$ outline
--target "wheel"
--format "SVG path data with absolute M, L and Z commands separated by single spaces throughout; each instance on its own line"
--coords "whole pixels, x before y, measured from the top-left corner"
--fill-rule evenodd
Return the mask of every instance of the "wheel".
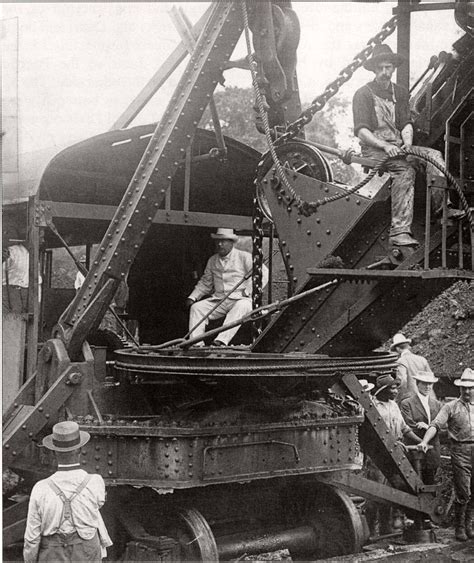
M 203 515 L 197 509 L 187 509 L 180 511 L 177 515 L 177 520 L 175 529 L 172 534 L 178 541 L 180 545 L 181 557 L 181 561 L 202 561 L 208 563 L 218 562 L 219 558 L 216 542 L 214 536 L 210 527 Z
M 324 484 L 313 482 L 302 486 L 297 495 L 293 495 L 293 505 L 291 511 L 291 519 L 313 527 L 318 538 L 318 546 L 316 554 L 291 553 L 293 560 L 306 559 L 310 556 L 319 559 L 341 556 L 359 552 L 368 537 L 368 531 L 359 512 L 349 496 L 344 492 L 334 487 Z
M 280 146 L 275 149 L 280 162 L 283 167 L 324 182 L 331 182 L 333 178 L 330 165 L 319 150 L 301 141 L 293 141 Z M 272 221 L 271 211 L 261 181 L 274 164 L 271 155 L 267 154 L 264 158 L 264 162 L 259 171 L 259 175 L 257 179 L 257 199 L 264 215 L 268 220 Z

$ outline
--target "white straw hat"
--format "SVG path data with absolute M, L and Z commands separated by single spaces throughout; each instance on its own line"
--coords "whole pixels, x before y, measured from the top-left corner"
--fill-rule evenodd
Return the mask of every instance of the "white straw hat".
M 51 450 L 61 452 L 70 452 L 79 449 L 88 442 L 90 438 L 90 434 L 84 431 L 80 431 L 77 423 L 73 421 L 64 421 L 54 425 L 53 428 L 52 434 L 44 437 L 42 443 L 44 447 Z
M 402 333 L 398 333 L 394 335 L 392 343 L 389 350 L 393 350 L 396 346 L 406 343 L 411 344 L 412 340 L 411 339 L 407 339 Z
M 375 386 L 374 384 L 369 382 L 365 379 L 360 379 L 359 382 L 362 387 L 363 387 L 364 391 L 368 392 L 374 388 Z
M 430 371 L 420 371 L 414 373 L 413 377 L 415 380 L 427 383 L 434 383 L 438 382 L 438 378 L 434 376 L 434 374 Z
M 239 237 L 235 234 L 233 229 L 223 228 L 218 228 L 216 233 L 212 233 L 211 236 L 214 239 L 224 239 L 228 240 L 237 241 Z
M 460 378 L 454 381 L 455 386 L 468 387 L 474 387 L 474 370 L 470 368 L 466 368 L 463 372 Z

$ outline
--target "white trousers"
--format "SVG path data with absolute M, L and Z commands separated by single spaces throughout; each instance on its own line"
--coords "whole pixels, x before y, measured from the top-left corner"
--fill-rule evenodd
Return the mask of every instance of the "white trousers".
M 224 324 L 231 323 L 240 319 L 252 311 L 252 302 L 250 298 L 244 298 L 239 300 L 227 299 L 222 303 L 211 313 L 207 319 L 203 322 L 190 334 L 190 339 L 202 335 L 205 331 L 207 322 L 224 317 Z M 193 329 L 201 319 L 207 315 L 218 302 L 219 298 L 211 297 L 203 300 L 198 301 L 191 306 L 189 318 L 189 330 Z M 228 345 L 241 326 L 237 326 L 219 334 L 214 338 Z

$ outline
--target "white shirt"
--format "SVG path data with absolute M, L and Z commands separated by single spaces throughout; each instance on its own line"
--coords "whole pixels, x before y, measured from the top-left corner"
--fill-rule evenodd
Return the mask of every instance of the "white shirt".
M 428 424 L 431 423 L 430 409 L 429 406 L 429 397 L 417 392 L 417 395 L 421 402 L 426 412 L 428 420 Z
M 13 286 L 18 286 L 24 288 L 28 288 L 29 284 L 29 251 L 21 244 L 8 246 L 9 256 L 2 265 L 2 285 L 7 285 L 7 277 L 6 273 L 8 272 L 8 285 Z
M 393 436 L 398 440 L 402 438 L 404 434 L 410 431 L 410 429 L 406 423 L 397 404 L 394 400 L 389 400 L 385 402 L 380 401 L 374 396 L 373 401 L 379 413 Z
M 105 501 L 105 485 L 101 475 L 93 474 L 87 485 L 71 502 L 71 506 L 74 522 L 74 527 L 69 521 L 65 520 L 61 523 L 64 505 L 60 498 L 47 483 L 48 479 L 41 480 L 34 485 L 30 496 L 26 528 L 25 532 L 24 555 L 25 561 L 36 561 L 40 545 L 41 537 L 60 533 L 69 534 L 76 531 L 83 540 L 92 539 L 98 530 L 99 532 L 103 555 L 106 547 L 112 544 L 99 511 Z M 58 471 L 49 478 L 58 486 L 68 499 L 87 476 L 87 472 L 80 468 L 67 471 Z
M 219 254 L 214 254 L 208 261 L 203 275 L 195 287 L 189 298 L 195 301 L 205 296 L 211 296 L 220 299 L 241 281 L 248 273 L 252 271 L 253 265 L 252 255 L 247 252 L 234 248 L 224 257 L 220 257 Z M 242 283 L 237 289 L 229 295 L 229 298 L 236 300 L 252 296 L 252 281 L 251 277 Z M 268 281 L 268 268 L 263 264 L 262 287 L 264 287 Z

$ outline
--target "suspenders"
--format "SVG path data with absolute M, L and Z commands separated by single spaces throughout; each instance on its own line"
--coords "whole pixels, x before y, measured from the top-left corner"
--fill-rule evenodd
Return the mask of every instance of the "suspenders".
M 75 528 L 71 503 L 74 498 L 78 496 L 87 485 L 93 475 L 86 475 L 85 479 L 81 482 L 69 498 L 67 498 L 61 489 L 50 479 L 48 479 L 48 484 L 51 488 L 60 498 L 64 505 L 60 523 L 57 530 L 58 533 L 62 523 L 67 519 L 71 524 Z

